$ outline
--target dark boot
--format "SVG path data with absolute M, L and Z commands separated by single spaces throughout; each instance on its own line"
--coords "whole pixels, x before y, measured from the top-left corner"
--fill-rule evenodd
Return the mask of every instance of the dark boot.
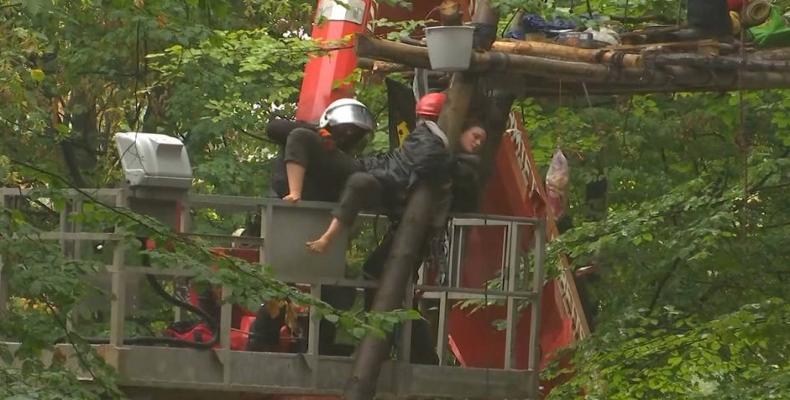
M 265 305 L 259 307 L 256 318 L 251 328 L 246 349 L 247 351 L 266 352 L 276 352 L 280 337 L 280 330 L 284 323 L 285 309 L 281 310 L 277 317 L 272 318 L 269 313 Z
M 731 34 L 732 30 L 728 7 L 726 0 L 688 0 L 687 18 L 689 27 L 694 28 L 715 36 L 719 36 Z
M 687 11 L 687 18 L 688 28 L 682 29 L 674 33 L 674 37 L 679 40 L 717 39 L 732 38 L 732 27 L 726 0 L 688 0 Z

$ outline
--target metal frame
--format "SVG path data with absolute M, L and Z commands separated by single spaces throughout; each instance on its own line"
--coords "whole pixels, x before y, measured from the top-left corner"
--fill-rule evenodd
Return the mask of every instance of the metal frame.
M 7 310 L 8 292 L 8 284 L 6 271 L 1 253 L 0 256 L 0 317 L 1 319 Z M 0 191 L 0 208 L 6 209 L 7 204 L 5 192 Z
M 483 215 L 460 215 L 452 220 L 452 239 L 450 245 L 450 280 L 448 286 L 408 285 L 404 308 L 412 307 L 414 289 L 424 291 L 426 299 L 438 299 L 440 303 L 437 350 L 443 365 L 447 343 L 447 317 L 453 301 L 460 299 L 504 299 L 507 305 L 507 345 L 503 371 L 455 367 L 411 365 L 409 361 L 411 334 L 401 335 L 399 360 L 386 363 L 380 379 L 380 392 L 401 397 L 473 398 L 482 397 L 537 399 L 539 348 L 538 339 L 545 245 L 545 222 L 538 219 Z M 320 317 L 316 309 L 310 312 L 308 354 L 251 353 L 230 351 L 231 304 L 222 304 L 220 323 L 221 347 L 213 351 L 135 346 L 125 346 L 123 342 L 126 280 L 130 275 L 147 274 L 180 277 L 195 275 L 189 271 L 173 268 L 165 270 L 126 265 L 123 232 L 117 226 L 113 233 L 81 232 L 82 226 L 69 223 L 67 211 L 63 211 L 60 231 L 40 234 L 41 240 L 58 240 L 71 257 L 81 258 L 81 240 L 104 240 L 114 242 L 112 265 L 106 266 L 111 278 L 110 345 L 96 346 L 109 362 L 119 370 L 122 385 L 179 389 L 198 388 L 227 391 L 247 391 L 265 393 L 340 394 L 351 367 L 351 359 L 318 356 Z M 459 280 L 464 231 L 477 226 L 502 226 L 506 230 L 503 265 L 505 290 L 492 290 L 460 287 Z M 270 220 L 275 209 L 272 205 L 284 205 L 278 200 L 248 197 L 188 195 L 180 211 L 181 219 L 176 230 L 186 235 L 190 208 L 211 208 L 236 212 L 263 211 L 262 232 L 264 240 L 258 241 L 262 261 L 267 260 L 263 242 L 276 243 L 265 227 L 265 220 Z M 514 370 L 513 347 L 521 336 L 516 330 L 517 318 L 516 308 L 518 300 L 529 300 L 533 308 L 528 371 Z M 531 225 L 536 232 L 533 286 L 529 291 L 518 291 L 516 283 L 521 256 L 519 229 Z M 333 277 L 313 277 L 296 274 L 293 281 L 311 286 L 311 295 L 319 298 L 323 285 L 374 287 L 374 282 Z M 128 207 L 132 192 L 127 189 L 101 189 L 84 191 L 111 206 Z M 21 196 L 31 191 L 0 188 L 1 205 L 5 206 L 8 196 Z M 82 191 L 66 190 L 64 194 L 74 203 L 74 210 L 81 209 Z M 289 207 L 311 209 L 326 209 L 332 204 L 304 202 Z M 3 266 L 0 258 L 0 307 L 5 301 Z M 212 238 L 233 240 L 232 236 L 212 235 Z M 223 298 L 230 296 L 230 288 L 223 287 Z M 408 321 L 401 331 L 410 332 Z
M 450 247 L 450 288 L 439 294 L 439 326 L 437 338 L 437 352 L 442 366 L 445 362 L 447 351 L 447 322 L 452 300 L 459 299 L 491 299 L 504 300 L 506 308 L 506 333 L 504 357 L 504 370 L 513 370 L 515 366 L 515 344 L 521 336 L 517 330 L 519 315 L 517 308 L 519 300 L 528 300 L 532 311 L 529 338 L 529 353 L 527 373 L 529 377 L 531 397 L 536 397 L 538 392 L 538 372 L 540 357 L 540 348 L 539 339 L 541 300 L 544 276 L 545 242 L 545 222 L 539 219 L 484 215 L 459 215 L 452 220 L 450 230 L 452 241 Z M 472 289 L 460 287 L 462 253 L 465 246 L 464 235 L 471 227 L 500 227 L 504 228 L 503 255 L 501 272 L 504 290 Z M 521 248 L 522 237 L 521 231 L 524 226 L 533 226 L 535 231 L 534 250 L 534 266 L 531 282 L 524 282 L 531 285 L 531 291 L 518 291 L 518 276 L 522 254 L 526 253 Z

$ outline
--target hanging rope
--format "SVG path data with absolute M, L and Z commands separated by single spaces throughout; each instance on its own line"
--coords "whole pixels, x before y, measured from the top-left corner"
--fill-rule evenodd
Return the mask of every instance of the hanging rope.
M 745 108 L 742 79 L 743 69 L 746 62 L 747 55 L 744 44 L 745 36 L 743 27 L 741 27 L 739 34 L 740 47 L 739 52 L 740 61 L 737 73 L 738 100 L 739 104 L 739 124 L 736 144 L 741 157 L 743 180 L 743 197 L 744 207 L 748 202 L 749 194 L 749 175 L 748 166 L 750 150 L 751 145 L 745 129 Z M 746 229 L 748 225 L 748 212 L 741 213 L 743 219 L 741 222 L 742 229 Z M 744 0 L 741 6 L 741 15 L 744 15 L 747 4 Z
M 626 22 L 628 19 L 629 15 L 629 11 L 630 5 L 629 0 L 626 0 L 625 5 L 624 15 Z
M 682 10 L 683 0 L 678 0 L 678 5 L 676 15 L 676 25 L 680 25 Z

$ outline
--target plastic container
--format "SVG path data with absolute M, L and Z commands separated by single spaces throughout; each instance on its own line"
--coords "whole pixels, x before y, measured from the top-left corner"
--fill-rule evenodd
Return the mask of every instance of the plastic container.
M 463 71 L 468 69 L 471 61 L 475 28 L 471 26 L 439 26 L 437 27 L 430 27 L 425 29 L 429 58 L 432 70 L 450 72 Z

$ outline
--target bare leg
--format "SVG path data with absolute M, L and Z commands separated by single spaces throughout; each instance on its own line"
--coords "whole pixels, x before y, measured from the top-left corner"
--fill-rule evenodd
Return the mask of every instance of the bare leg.
M 326 252 L 326 251 L 333 240 L 342 229 L 342 225 L 340 221 L 335 216 L 332 220 L 329 226 L 325 232 L 321 237 L 316 240 L 307 242 L 306 245 L 310 251 L 318 253 L 322 253 Z
M 287 178 L 289 187 L 289 194 L 282 199 L 291 202 L 298 202 L 301 198 L 303 187 L 305 172 L 305 167 L 295 162 L 287 162 L 286 165 Z

